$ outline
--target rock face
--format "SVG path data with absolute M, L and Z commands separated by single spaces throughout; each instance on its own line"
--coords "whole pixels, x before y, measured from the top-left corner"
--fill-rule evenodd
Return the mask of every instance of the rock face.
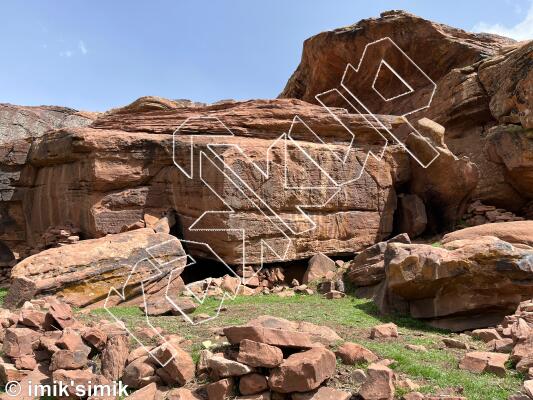
M 145 228 L 97 239 L 82 241 L 76 244 L 47 250 L 23 260 L 12 271 L 13 282 L 5 302 L 8 307 L 20 306 L 24 301 L 29 300 L 36 294 L 54 293 L 75 306 L 84 306 L 105 298 L 112 286 L 121 289 L 130 275 L 127 290 L 137 290 L 141 281 L 145 283 L 145 290 L 161 281 L 168 281 L 170 271 L 174 271 L 172 278 L 177 279 L 186 262 L 180 241 L 168 234 L 156 233 L 149 228 Z M 158 272 L 148 258 L 157 265 L 165 265 Z
M 395 309 L 409 312 L 413 317 L 431 320 L 432 325 L 453 330 L 462 330 L 487 326 L 496 324 L 506 315 L 512 313 L 523 299 L 532 297 L 533 291 L 533 248 L 525 245 L 516 246 L 491 236 L 482 236 L 475 239 L 466 239 L 447 242 L 442 248 L 419 244 L 408 244 L 392 243 L 388 244 L 385 256 L 385 265 L 386 277 L 382 284 L 381 298 L 376 301 L 383 311 Z
M 175 234 L 189 240 L 208 243 L 227 263 L 238 264 L 242 258 L 242 240 L 232 231 L 205 232 L 202 227 L 245 228 L 248 246 L 246 253 L 248 263 L 260 263 L 261 239 L 272 237 L 271 242 L 283 242 L 288 226 L 297 233 L 308 229 L 310 223 L 295 206 L 321 204 L 333 195 L 333 190 L 285 190 L 283 186 L 285 160 L 280 159 L 284 154 L 281 149 L 275 150 L 269 179 L 262 179 L 251 159 L 266 160 L 267 150 L 282 132 L 290 130 L 294 115 L 300 115 L 313 130 L 321 133 L 327 140 L 341 143 L 345 129 L 323 108 L 295 100 L 272 100 L 234 103 L 203 107 L 179 107 L 161 110 L 127 107 L 105 114 L 90 128 L 64 129 L 45 135 L 34 142 L 25 167 L 26 181 L 17 189 L 23 205 L 22 219 L 32 227 L 24 235 L 28 246 L 35 246 L 49 227 L 73 224 L 84 239 L 96 238 L 145 225 L 144 217 L 147 213 L 158 217 L 170 214 L 176 217 Z M 391 233 L 395 201 L 393 162 L 384 160 L 368 162 L 360 178 L 345 186 L 327 205 L 315 208 L 310 217 L 318 227 L 295 238 L 287 254 L 286 260 L 308 257 L 319 251 L 329 254 L 358 250 Z M 357 153 L 345 164 L 336 163 L 328 145 L 312 143 L 305 128 L 294 126 L 291 133 L 308 153 L 322 161 L 325 169 L 337 178 L 347 179 L 362 169 L 365 152 Z M 309 165 L 304 152 L 293 146 L 289 150 L 289 184 L 295 186 L 314 184 L 325 185 L 325 174 Z M 284 223 L 277 224 L 268 216 L 269 210 L 259 211 L 250 201 L 252 194 L 244 195 L 216 165 L 222 162 L 235 171 L 242 172 L 241 179 L 253 187 L 256 193 Z M 211 186 L 212 190 L 195 175 L 191 181 L 174 163 L 187 167 L 190 160 L 190 137 L 186 133 L 200 135 L 195 140 L 195 150 L 202 151 L 203 180 Z M 374 126 L 359 116 L 348 116 L 344 122 L 371 147 L 376 133 Z M 209 143 L 221 143 L 208 135 L 214 132 L 227 134 L 217 118 L 233 130 L 235 137 L 224 137 L 223 142 L 238 145 L 247 152 L 246 156 L 231 146 L 221 149 L 216 157 L 207 147 Z M 225 209 L 217 194 L 236 212 L 208 215 L 194 231 L 188 228 L 204 211 Z M 183 136 L 177 134 L 174 155 L 172 132 L 188 118 Z M 193 254 L 213 257 L 207 250 L 190 246 Z M 383 116 L 383 122 L 390 125 L 392 119 Z M 51 199 L 62 198 L 61 206 Z M 280 259 L 267 252 L 270 260 Z M 197 118 L 208 113 L 210 119 Z M 406 157 L 397 154 L 398 162 Z M 403 161 L 405 172 L 410 167 Z
M 531 161 L 532 129 L 533 75 L 531 64 L 533 41 L 517 43 L 509 39 L 489 34 L 474 34 L 422 19 L 401 11 L 390 11 L 381 14 L 380 18 L 365 19 L 351 26 L 321 33 L 305 41 L 300 64 L 281 93 L 280 98 L 298 98 L 313 103 L 318 103 L 317 94 L 339 87 L 347 63 L 357 68 L 366 45 L 389 36 L 435 83 L 436 89 L 430 107 L 410 115 L 409 119 L 417 120 L 423 115 L 446 127 L 445 143 L 456 156 L 467 156 L 479 168 L 480 178 L 473 193 L 475 199 L 515 212 L 532 199 L 531 188 L 532 165 Z M 400 110 L 428 94 L 422 90 L 419 97 L 415 94 L 400 97 L 394 101 L 381 101 L 377 96 L 371 97 L 374 76 L 385 83 L 381 86 L 392 88 L 391 96 L 401 94 L 404 90 L 400 81 L 378 69 L 381 55 L 369 52 L 370 62 L 362 63 L 357 74 L 359 84 L 345 85 L 375 114 L 403 114 Z M 403 75 L 406 63 L 401 61 L 400 53 L 385 60 Z M 327 99 L 332 106 L 343 106 L 337 97 Z M 402 34 L 408 30 L 410 35 Z
M 24 170 L 25 178 L 16 189 L 22 205 L 20 216 L 21 226 L 31 226 L 23 234 L 27 247 L 36 248 L 51 228 L 70 226 L 75 235 L 86 240 L 151 225 L 154 218 L 166 218 L 164 226 L 175 235 L 186 240 L 207 243 L 229 264 L 240 264 L 243 257 L 243 243 L 236 230 L 244 228 L 247 263 L 260 265 L 262 253 L 265 261 L 291 260 L 309 257 L 320 252 L 331 255 L 358 251 L 389 235 L 393 229 L 393 218 L 396 205 L 396 187 L 410 187 L 432 210 L 437 206 L 446 208 L 445 219 L 447 224 L 458 216 L 475 182 L 468 162 L 455 159 L 445 147 L 438 147 L 438 170 L 444 168 L 455 185 L 447 185 L 425 179 L 422 184 L 411 183 L 412 177 L 422 175 L 399 144 L 388 145 L 381 160 L 366 156 L 369 150 L 376 154 L 383 149 L 384 126 L 393 129 L 398 119 L 380 115 L 375 122 L 357 113 L 334 117 L 324 108 L 296 100 L 262 100 L 226 103 L 209 106 L 183 106 L 159 99 L 140 99 L 135 104 L 103 114 L 91 127 L 62 129 L 45 135 L 33 143 Z M 355 136 L 354 147 L 344 163 L 339 163 L 333 151 L 346 151 L 350 140 L 346 126 Z M 213 254 L 200 245 L 190 245 L 191 255 L 214 258 Z M 277 139 L 288 130 L 294 141 L 287 144 L 287 152 Z M 411 146 L 422 155 L 427 149 L 414 138 Z M 331 187 L 331 179 L 347 183 L 338 190 Z M 258 172 L 266 168 L 267 154 L 270 160 L 268 178 Z M 264 238 L 273 251 L 261 252 Z M 229 207 L 234 211 L 213 213 L 199 217 L 206 211 L 222 211 Z M 317 141 L 310 129 L 320 135 L 323 143 Z M 320 162 L 320 169 L 310 161 L 309 157 Z M 314 187 L 319 189 L 288 189 L 292 187 Z M 191 165 L 191 139 L 195 143 Z M 52 199 L 62 198 L 61 207 Z M 297 114 L 305 124 L 293 119 Z M 226 126 L 232 130 L 234 136 L 229 135 Z M 417 223 L 417 233 L 424 229 Z M 216 147 L 221 141 L 228 145 Z
M 53 129 L 81 127 L 90 124 L 97 117 L 96 113 L 79 112 L 70 108 L 49 106 L 33 107 L 17 106 L 9 104 L 0 104 L 0 283 L 8 274 L 9 268 L 18 260 L 26 255 L 26 220 L 24 212 L 23 199 L 18 188 L 24 184 L 25 175 L 23 171 L 27 161 L 28 152 L 33 141 Z
M 360 21 L 354 25 L 315 35 L 305 41 L 300 65 L 289 80 L 280 97 L 285 98 L 300 98 L 309 102 L 315 102 L 315 95 L 338 86 L 347 63 L 358 65 L 366 44 L 388 36 L 436 82 L 452 69 L 469 65 L 479 61 L 484 57 L 494 55 L 499 48 L 506 44 L 512 43 L 512 40 L 491 35 L 479 34 L 472 34 L 444 25 L 431 22 L 402 11 L 389 11 L 381 14 L 381 18 L 371 18 Z M 406 26 L 410 27 L 408 36 L 401 33 Z

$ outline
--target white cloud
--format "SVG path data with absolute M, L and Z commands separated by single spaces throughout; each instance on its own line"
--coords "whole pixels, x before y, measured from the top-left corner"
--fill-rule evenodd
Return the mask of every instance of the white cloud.
M 84 42 L 80 40 L 78 44 L 78 47 L 82 54 L 85 55 L 89 52 L 88 51 L 86 47 Z
M 488 24 L 484 22 L 480 22 L 474 26 L 473 31 L 491 33 L 513 38 L 517 40 L 522 40 L 533 39 L 533 1 L 531 1 L 530 6 L 524 19 L 513 27 L 506 27 L 499 24 Z
M 68 58 L 72 57 L 73 53 L 71 50 L 64 50 L 66 51 L 62 51 L 58 54 L 62 57 L 66 57 Z

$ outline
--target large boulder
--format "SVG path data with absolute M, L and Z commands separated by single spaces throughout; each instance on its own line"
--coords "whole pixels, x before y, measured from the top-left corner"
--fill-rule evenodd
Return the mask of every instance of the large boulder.
M 382 311 L 387 312 L 394 310 L 407 311 L 414 317 L 428 320 L 432 325 L 457 331 L 496 325 L 505 315 L 512 314 L 522 299 L 533 296 L 533 248 L 525 245 L 516 246 L 492 236 L 482 236 L 477 238 L 451 241 L 440 247 L 421 244 L 410 244 L 390 243 L 387 248 L 385 264 L 386 278 L 382 284 L 382 290 L 376 300 Z
M 385 253 L 388 243 L 401 243 L 410 244 L 411 242 L 409 236 L 405 234 L 401 234 L 387 240 L 388 241 L 379 242 L 374 245 L 369 247 L 361 252 L 350 262 L 346 276 L 349 281 L 357 287 L 372 286 L 380 283 L 385 277 Z
M 449 233 L 444 236 L 441 243 L 447 243 L 458 240 L 471 239 L 475 239 L 481 236 L 493 236 L 512 244 L 524 244 L 533 247 L 533 221 L 514 221 L 510 222 L 506 222 L 485 224 L 466 228 Z
M 179 240 L 169 234 L 157 233 L 148 228 L 133 231 L 80 242 L 76 244 L 50 249 L 29 257 L 17 264 L 12 271 L 12 284 L 5 301 L 6 307 L 15 307 L 39 294 L 54 294 L 71 304 L 77 306 L 85 306 L 107 297 L 112 286 L 120 291 L 128 280 L 125 293 L 132 293 L 143 281 L 147 288 L 163 280 L 178 277 L 186 262 L 185 253 Z M 161 265 L 160 270 L 156 269 L 153 265 Z M 171 276 L 169 271 L 175 271 Z
M 358 251 L 391 233 L 396 198 L 393 186 L 397 168 L 408 174 L 409 165 L 397 149 L 390 149 L 392 155 L 379 161 L 373 158 L 364 165 L 367 147 L 374 145 L 374 138 L 382 128 L 358 115 L 348 115 L 342 120 L 356 135 L 362 146 L 345 164 L 338 161 L 330 146 L 346 146 L 346 129 L 324 109 L 298 100 L 258 100 L 246 102 L 234 102 L 211 106 L 174 106 L 155 110 L 140 105 L 112 111 L 99 118 L 90 128 L 64 129 L 46 134 L 33 143 L 25 168 L 28 178 L 22 199 L 24 215 L 31 227 L 24 238 L 29 246 L 35 246 L 48 228 L 73 223 L 83 238 L 96 238 L 146 225 L 145 216 L 174 215 L 173 233 L 188 240 L 208 243 L 228 264 L 241 264 L 243 256 L 242 238 L 234 232 L 244 228 L 246 237 L 246 262 L 259 265 L 262 253 L 266 261 L 278 261 L 279 257 L 262 248 L 266 236 L 274 246 L 285 246 L 289 226 L 294 232 L 308 231 L 295 237 L 288 251 L 275 248 L 287 260 L 305 258 L 317 253 L 334 254 Z M 326 175 L 308 160 L 307 154 L 318 160 L 331 176 L 345 181 L 361 174 L 358 179 L 346 185 L 327 203 L 336 190 L 324 189 L 285 189 L 285 163 L 288 167 L 288 184 L 292 186 L 326 186 Z M 305 152 L 296 146 L 289 146 L 287 164 L 283 146 L 272 146 L 282 133 L 290 130 L 295 115 L 299 115 L 311 129 L 321 134 L 329 144 L 315 143 L 303 124 L 293 126 L 292 135 Z M 198 175 L 199 169 L 197 164 L 191 180 L 175 164 L 187 169 L 191 154 L 190 134 L 195 134 L 194 160 L 202 163 L 203 182 Z M 264 168 L 269 147 L 273 153 L 269 179 L 258 172 L 258 166 Z M 191 226 L 205 211 L 226 209 L 221 197 L 234 213 L 209 213 L 191 230 Z M 215 258 L 205 247 L 190 245 L 191 255 Z M 244 183 L 234 184 L 236 180 L 219 168 L 221 162 L 237 173 Z M 240 146 L 246 155 L 231 146 L 216 149 L 216 155 L 208 146 L 222 142 Z M 297 206 L 314 205 L 309 221 Z M 379 121 L 388 127 L 395 119 L 383 116 Z M 262 200 L 260 210 L 250 201 L 256 195 Z M 174 143 L 172 133 L 185 122 L 184 133 L 176 134 Z M 243 193 L 240 188 L 245 183 L 255 191 Z M 220 121 L 232 130 L 235 136 L 230 136 Z M 225 138 L 213 137 L 212 133 L 225 134 Z M 199 118 L 199 114 L 209 114 L 209 118 Z M 62 199 L 60 207 L 54 199 Z

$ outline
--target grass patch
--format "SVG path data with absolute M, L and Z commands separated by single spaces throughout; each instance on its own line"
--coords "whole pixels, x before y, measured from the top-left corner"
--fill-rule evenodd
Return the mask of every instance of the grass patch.
M 6 295 L 7 297 L 8 289 L 4 288 L 0 288 L 0 307 L 3 306 Z
M 171 316 L 154 317 L 150 319 L 154 325 L 163 328 L 166 333 L 177 334 L 189 340 L 186 348 L 196 360 L 202 347 L 201 342 L 207 340 L 220 344 L 225 340 L 217 335 L 221 327 L 243 324 L 259 315 L 271 315 L 298 321 L 305 321 L 331 327 L 345 339 L 359 343 L 373 351 L 381 357 L 393 359 L 397 362 L 392 366 L 400 376 L 408 377 L 421 385 L 420 391 L 427 393 L 434 393 L 446 388 L 459 388 L 469 400 L 503 400 L 520 389 L 522 376 L 510 370 L 504 379 L 488 374 L 477 375 L 458 369 L 458 361 L 466 351 L 439 348 L 443 337 L 452 335 L 448 332 L 430 327 L 419 320 L 402 316 L 381 316 L 373 302 L 366 299 L 358 299 L 351 296 L 336 300 L 327 300 L 318 295 L 308 296 L 280 297 L 275 295 L 239 296 L 224 303 L 225 310 L 215 319 L 199 325 L 192 325 L 184 321 L 181 317 Z M 111 308 L 114 315 L 132 329 L 146 325 L 146 319 L 138 307 L 119 307 Z M 392 321 L 399 326 L 400 338 L 387 341 L 370 340 L 369 335 L 371 326 Z M 199 314 L 215 314 L 220 301 L 209 297 L 190 317 Z M 111 318 L 105 309 L 96 309 L 87 314 L 80 314 L 80 318 L 96 320 Z M 406 349 L 405 344 L 423 345 L 428 348 L 428 352 L 418 352 Z

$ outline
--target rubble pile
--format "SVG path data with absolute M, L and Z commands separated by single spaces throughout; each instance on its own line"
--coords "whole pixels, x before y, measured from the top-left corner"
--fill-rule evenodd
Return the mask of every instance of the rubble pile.
M 464 221 L 467 226 L 474 226 L 489 223 L 519 221 L 523 221 L 524 219 L 507 210 L 490 205 L 486 205 L 478 200 L 469 205 L 466 212 L 463 217 Z

